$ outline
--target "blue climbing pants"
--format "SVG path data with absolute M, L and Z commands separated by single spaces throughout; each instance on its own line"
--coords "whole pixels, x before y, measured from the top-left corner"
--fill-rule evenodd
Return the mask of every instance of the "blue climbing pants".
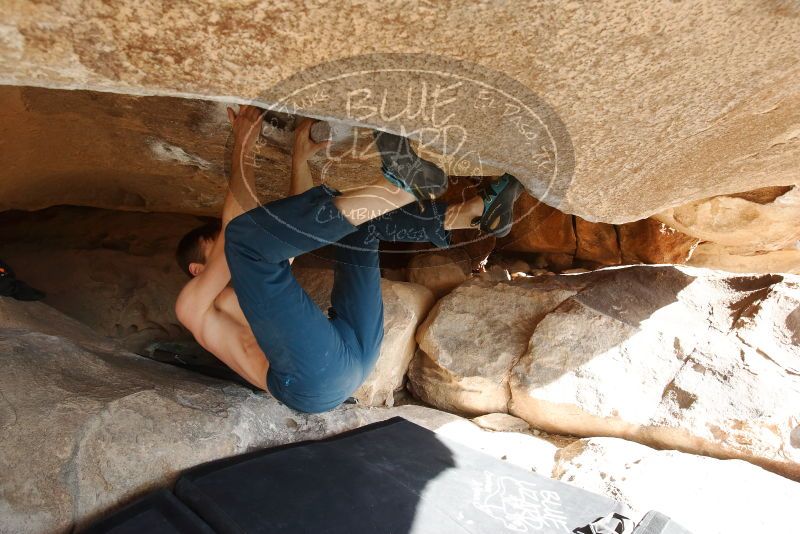
M 259 345 L 269 360 L 267 387 L 272 395 L 292 409 L 313 413 L 327 411 L 342 403 L 359 387 L 372 370 L 378 357 L 383 336 L 383 314 L 378 249 L 380 241 L 427 241 L 444 248 L 449 245 L 450 233 L 444 230 L 445 202 L 425 201 L 422 205 L 410 204 L 357 226 L 347 221 L 332 202 L 339 192 L 323 184 L 296 196 L 287 197 L 255 208 L 231 220 L 225 231 L 225 252 L 231 273 L 233 288 Z M 334 245 L 335 268 L 331 299 L 332 313 L 327 317 L 302 288 L 292 274 L 288 259 L 330 244 Z

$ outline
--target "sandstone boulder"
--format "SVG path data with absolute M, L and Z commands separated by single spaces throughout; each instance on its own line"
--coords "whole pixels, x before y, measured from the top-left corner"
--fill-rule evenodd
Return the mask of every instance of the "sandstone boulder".
M 568 269 L 561 272 L 560 274 L 570 275 L 578 274 L 582 274 L 586 273 L 591 272 L 591 270 L 584 268 L 571 268 L 573 269 Z
M 423 287 L 415 284 L 383 281 L 384 315 L 384 337 L 379 358 L 373 371 L 355 393 L 355 397 L 363 404 L 371 406 L 392 406 L 395 392 L 403 387 L 407 370 L 416 350 L 415 332 L 435 302 L 433 295 Z
M 800 280 L 790 275 L 739 276 L 688 267 L 635 266 L 579 274 L 518 279 L 512 282 L 471 281 L 462 285 L 436 304 L 417 332 L 419 349 L 409 369 L 409 387 L 416 397 L 438 408 L 470 414 L 510 413 L 547 432 L 585 436 L 611 436 L 723 458 L 741 458 L 791 477 L 799 478 L 798 419 L 794 409 L 800 402 L 798 311 L 800 307 Z
M 0 297 L 0 326 L 8 331 L 17 333 L 34 332 L 49 336 L 68 338 L 86 348 L 109 352 L 123 349 L 118 342 L 99 335 L 86 325 L 72 318 L 41 302 L 22 302 L 6 297 Z
M 584 274 L 578 277 L 589 282 L 581 292 L 568 299 L 538 322 L 527 349 L 512 371 L 510 412 L 547 431 L 589 436 L 617 436 L 649 444 L 724 458 L 741 458 L 794 478 L 800 477 L 800 449 L 792 438 L 799 424 L 795 408 L 800 402 L 800 376 L 797 371 L 800 354 L 796 318 L 800 304 L 800 279 L 786 275 L 736 276 L 689 268 L 661 267 L 636 267 Z
M 15 179 L 0 182 L 0 209 L 36 209 L 66 204 L 138 211 L 173 212 L 218 216 L 227 190 L 232 137 L 224 103 L 179 98 L 143 97 L 87 91 L 55 91 L 33 87 L 0 87 L 0 135 L 6 144 L 0 162 Z M 256 150 L 256 194 L 262 202 L 284 197 L 289 185 L 294 116 L 289 115 L 260 138 Z M 310 160 L 314 176 L 338 188 L 347 188 L 381 177 L 377 157 L 362 161 L 347 157 L 337 157 L 337 165 L 326 167 L 324 154 Z M 363 145 L 370 143 L 369 132 L 354 136 Z M 330 154 L 336 158 L 340 149 L 333 147 Z M 56 141 L 57 153 L 51 146 Z
M 654 217 L 683 233 L 703 240 L 693 254 L 689 263 L 696 266 L 713 268 L 736 272 L 773 272 L 800 273 L 800 189 L 796 185 L 758 189 L 741 194 L 717 196 L 697 201 L 662 212 Z
M 481 280 L 492 282 L 499 282 L 510 281 L 512 277 L 508 269 L 505 268 L 501 265 L 496 264 L 492 265 L 483 272 L 479 273 L 478 276 Z
M 307 415 L 292 411 L 269 396 L 126 353 L 74 321 L 40 303 L 23 303 L 0 297 L 0 357 L 4 371 L 0 377 L 0 500 L 1 532 L 61 532 L 80 527 L 149 490 L 172 483 L 180 470 L 200 463 L 262 447 L 320 438 L 398 415 L 490 454 L 548 474 L 552 470 L 555 447 L 533 436 L 490 433 L 459 417 L 415 405 L 389 409 L 343 406 L 325 414 Z M 8 323 L 6 317 L 22 318 Z
M 229 130 L 223 104 L 173 98 L 146 98 L 81 91 L 53 91 L 32 87 L 1 87 L 0 95 L 7 160 L 0 159 L 10 178 L 4 181 L 1 208 L 39 208 L 56 204 L 74 204 L 143 211 L 173 211 L 217 215 L 226 190 L 225 162 Z M 683 234 L 705 241 L 690 264 L 739 272 L 798 272 L 800 263 L 797 207 L 800 189 L 790 184 L 707 198 L 663 210 L 654 218 L 678 232 L 672 232 L 652 221 L 620 226 L 620 238 L 626 249 L 626 263 L 684 263 L 692 243 Z M 617 246 L 610 226 L 575 218 L 575 235 L 570 236 L 571 217 L 542 204 L 520 222 L 512 238 L 500 242 L 510 250 L 547 253 L 547 261 L 559 271 L 570 267 L 572 249 L 576 259 L 604 265 L 619 264 Z M 292 121 L 272 130 L 259 146 L 258 195 L 262 201 L 282 197 L 287 187 Z M 315 175 L 336 187 L 347 188 L 379 177 L 377 162 L 369 158 L 362 161 L 334 154 L 336 165 L 327 165 L 322 155 L 311 162 Z M 494 246 L 494 238 L 485 238 L 470 229 L 453 232 L 453 243 L 471 256 L 473 270 L 480 266 Z M 448 200 L 453 202 L 472 197 L 479 182 L 467 177 L 452 177 Z M 80 149 L 59 151 L 58 157 L 39 157 L 53 139 L 82 139 Z M 142 317 L 138 324 L 119 324 L 126 336 L 145 337 Z M 538 201 L 527 195 L 520 202 L 520 210 L 528 211 Z M 370 139 L 367 131 L 357 137 L 362 145 Z
M 659 510 L 692 532 L 707 534 L 729 534 L 774 533 L 794 530 L 800 517 L 796 504 L 800 496 L 800 485 L 750 464 L 737 460 L 721 460 L 669 450 L 659 451 L 636 443 L 614 438 L 593 438 L 580 440 L 558 451 L 553 476 L 558 479 L 622 502 L 631 509 L 633 519 L 638 521 L 648 510 Z
M 574 3 L 490 3 L 449 5 L 425 2 L 391 5 L 376 1 L 344 7 L 334 3 L 307 8 L 300 4 L 262 5 L 219 3 L 160 6 L 126 0 L 112 10 L 100 0 L 61 5 L 17 2 L 5 8 L 0 59 L 0 83 L 88 89 L 116 92 L 188 96 L 275 104 L 288 93 L 269 90 L 281 80 L 328 61 L 383 50 L 412 54 L 405 66 L 420 69 L 416 76 L 381 74 L 379 69 L 394 65 L 385 56 L 351 59 L 347 72 L 366 72 L 373 97 L 359 108 L 384 106 L 385 113 L 348 113 L 352 91 L 363 87 L 364 77 L 341 81 L 321 98 L 304 98 L 305 115 L 348 120 L 395 131 L 420 132 L 430 125 L 430 109 L 417 113 L 419 99 L 407 112 L 409 87 L 418 97 L 423 80 L 433 87 L 454 83 L 423 74 L 423 68 L 438 72 L 442 56 L 459 58 L 493 69 L 487 87 L 515 95 L 530 92 L 541 96 L 561 119 L 574 153 L 574 172 L 559 173 L 554 181 L 541 179 L 542 160 L 514 135 L 522 114 L 499 105 L 476 106 L 474 98 L 457 98 L 440 109 L 439 117 L 453 116 L 448 125 L 467 130 L 461 153 L 516 174 L 544 202 L 589 220 L 619 223 L 637 220 L 699 198 L 796 182 L 798 103 L 800 97 L 796 42 L 800 20 L 795 2 L 710 1 L 661 5 L 637 0 L 606 0 L 587 6 Z M 170 184 L 160 202 L 178 204 L 187 196 L 217 201 L 220 182 L 197 180 L 188 193 Z M 11 204 L 38 201 L 15 175 L 3 180 L 28 190 L 3 190 L 1 197 Z M 344 71 L 337 65 L 299 77 L 299 86 L 325 81 Z M 121 190 L 135 189 L 140 177 L 116 175 Z M 481 69 L 468 64 L 454 73 L 465 78 L 479 74 Z M 74 174 L 63 182 L 80 194 L 82 177 Z M 143 203 L 160 197 L 142 188 Z M 275 28 L 292 28 L 276 39 Z M 420 54 L 420 34 L 425 36 L 424 54 Z M 443 153 L 444 138 L 433 146 Z M 231 40 L 230 28 L 243 29 Z M 188 21 L 188 30 L 174 20 Z
M 506 412 L 509 398 L 508 381 L 509 371 L 526 349 L 529 338 L 538 320 L 575 292 L 569 286 L 556 284 L 543 286 L 541 291 L 533 290 L 527 285 L 479 280 L 470 280 L 437 302 L 417 331 L 417 339 L 420 347 L 409 369 L 409 386 L 414 394 L 423 401 L 442 409 L 478 415 L 495 412 Z
M 600 265 L 618 265 L 622 260 L 616 228 L 612 225 L 603 223 L 592 223 L 579 217 L 575 217 L 576 248 L 575 259 L 589 262 Z
M 655 218 L 683 233 L 707 241 L 722 245 L 744 254 L 760 251 L 772 251 L 792 248 L 800 238 L 800 188 L 795 185 L 760 189 L 736 195 L 723 195 L 700 200 L 670 209 L 658 214 Z
M 558 272 L 571 269 L 574 263 L 574 255 L 565 253 L 543 253 L 538 255 L 542 262 L 542 264 L 552 271 L 558 271 Z
M 745 253 L 740 252 L 737 247 L 728 247 L 712 243 L 699 243 L 688 263 L 689 265 L 742 273 L 769 273 L 774 272 L 781 273 L 800 274 L 800 248 Z
M 529 263 L 520 259 L 516 259 L 505 264 L 506 269 L 512 276 L 516 274 L 523 274 L 527 275 L 531 272 L 531 268 Z
M 571 216 L 549 206 L 545 204 L 528 194 L 523 194 L 517 201 L 514 207 L 514 225 L 507 236 L 498 240 L 497 248 L 506 251 L 574 254 L 576 249 L 576 239 Z
M 619 238 L 619 247 L 623 263 L 674 264 L 682 264 L 687 262 L 698 243 L 699 239 L 684 234 L 653 219 L 645 219 L 635 222 L 619 225 L 617 231 Z
M 434 295 L 438 299 L 442 297 L 467 280 L 471 272 L 471 257 L 462 249 L 455 248 L 441 251 L 421 253 L 416 253 L 409 262 L 407 267 L 408 281 L 427 287 Z

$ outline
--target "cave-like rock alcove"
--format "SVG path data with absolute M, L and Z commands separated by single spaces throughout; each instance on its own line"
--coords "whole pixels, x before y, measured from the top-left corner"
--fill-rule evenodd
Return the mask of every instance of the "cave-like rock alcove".
M 797 525 L 796 503 L 800 496 L 800 108 L 800 8 L 787 1 L 652 4 L 630 0 L 575 3 L 316 4 L 173 4 L 122 2 L 11 3 L 0 21 L 0 318 L 0 532 L 65 532 L 82 529 L 153 490 L 170 487 L 185 469 L 245 452 L 327 437 L 399 416 L 460 444 L 536 473 L 614 499 L 637 521 L 650 509 L 659 509 L 693 532 L 778 532 Z M 473 199 L 507 172 L 523 184 L 508 235 L 494 236 L 467 225 L 451 231 L 449 249 L 426 243 L 380 243 L 383 337 L 377 362 L 346 403 L 319 414 L 296 411 L 254 385 L 201 345 L 176 314 L 176 300 L 189 279 L 176 260 L 176 247 L 186 232 L 220 218 L 238 153 L 228 109 L 250 104 L 266 112 L 251 162 L 256 182 L 248 197 L 264 204 L 285 197 L 292 186 L 294 136 L 308 117 L 330 132 L 331 143 L 308 160 L 312 181 L 346 192 L 383 179 L 380 156 L 372 149 L 374 131 L 400 134 L 450 178 L 440 202 L 448 207 Z M 322 312 L 330 310 L 336 253 L 331 245 L 297 256 L 290 271 Z M 406 519 L 411 533 L 429 512 L 420 507 Z M 432 445 L 418 455 L 448 455 Z

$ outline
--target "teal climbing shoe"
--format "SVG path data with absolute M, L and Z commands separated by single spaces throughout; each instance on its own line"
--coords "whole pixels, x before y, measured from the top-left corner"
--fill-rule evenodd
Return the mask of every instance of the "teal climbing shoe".
M 385 132 L 375 131 L 374 135 L 376 147 L 381 155 L 383 174 L 391 183 L 415 196 L 419 201 L 435 199 L 446 192 L 448 185 L 448 176 L 435 164 L 419 157 L 412 148 L 408 139 L 403 137 Z
M 513 205 L 524 189 L 521 183 L 513 176 L 507 173 L 498 179 L 488 183 L 479 191 L 479 195 L 483 200 L 483 215 L 472 220 L 472 226 L 478 227 L 484 232 L 497 237 L 504 237 L 510 232 L 513 224 Z

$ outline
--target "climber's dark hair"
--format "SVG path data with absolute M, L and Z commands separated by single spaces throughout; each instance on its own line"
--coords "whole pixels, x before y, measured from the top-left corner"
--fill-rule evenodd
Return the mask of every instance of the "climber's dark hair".
M 192 230 L 182 237 L 178 245 L 176 252 L 176 259 L 181 269 L 190 277 L 193 277 L 188 267 L 192 263 L 205 263 L 205 259 L 202 252 L 201 243 L 201 239 L 214 239 L 221 230 L 221 220 L 214 219 Z

